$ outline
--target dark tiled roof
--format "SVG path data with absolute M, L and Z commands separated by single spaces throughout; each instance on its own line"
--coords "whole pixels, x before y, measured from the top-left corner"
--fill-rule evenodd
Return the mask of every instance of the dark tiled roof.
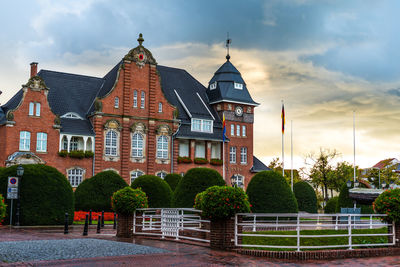
M 268 168 L 266 165 L 253 155 L 253 165 L 251 169 L 252 172 L 271 171 L 273 169 Z
M 89 120 L 85 119 L 84 120 L 78 119 L 61 118 L 61 133 L 69 134 L 88 135 L 94 136 L 95 134 L 93 130 L 93 127 Z
M 122 63 L 122 61 L 119 61 L 103 78 L 104 82 L 102 85 L 98 94 L 98 97 L 102 98 L 103 97 L 111 90 L 114 85 L 117 78 L 118 71 Z
M 212 90 L 207 89 L 207 94 L 211 103 L 215 103 L 225 101 L 235 102 L 248 104 L 253 105 L 259 105 L 251 97 L 249 92 L 243 79 L 240 73 L 233 65 L 230 61 L 226 61 L 215 73 L 209 84 L 217 82 L 217 88 Z M 240 83 L 243 85 L 243 89 L 234 89 L 234 83 Z

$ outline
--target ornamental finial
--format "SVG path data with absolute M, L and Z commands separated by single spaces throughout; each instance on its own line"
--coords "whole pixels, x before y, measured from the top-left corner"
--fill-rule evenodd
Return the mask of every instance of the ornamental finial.
M 139 36 L 140 37 L 136 40 L 138 41 L 140 46 L 142 46 L 142 44 L 144 41 L 142 33 L 140 33 Z
M 229 38 L 229 31 L 227 34 L 226 46 L 227 50 L 227 54 L 226 58 L 228 62 L 230 60 L 229 49 L 229 45 L 230 45 L 232 40 Z

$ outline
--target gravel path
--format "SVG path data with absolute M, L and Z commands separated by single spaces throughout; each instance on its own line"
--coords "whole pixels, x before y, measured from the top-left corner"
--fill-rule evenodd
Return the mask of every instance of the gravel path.
M 45 260 L 71 259 L 80 258 L 87 258 L 113 256 L 143 254 L 164 253 L 168 252 L 167 250 L 151 247 L 121 242 L 95 239 L 66 239 L 62 240 L 44 240 L 18 241 L 0 242 L 0 262 L 19 262 Z

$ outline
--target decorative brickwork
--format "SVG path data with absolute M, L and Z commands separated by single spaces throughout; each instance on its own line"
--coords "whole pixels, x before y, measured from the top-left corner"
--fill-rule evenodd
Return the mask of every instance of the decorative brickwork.
M 117 237 L 122 237 L 126 238 L 134 236 L 133 235 L 133 215 L 126 215 L 118 214 L 117 233 Z

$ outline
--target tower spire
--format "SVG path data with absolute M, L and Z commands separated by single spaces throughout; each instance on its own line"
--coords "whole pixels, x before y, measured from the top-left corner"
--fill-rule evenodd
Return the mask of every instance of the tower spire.
M 229 37 L 229 32 L 227 32 L 227 38 L 226 42 L 227 54 L 226 58 L 228 62 L 230 60 L 229 49 L 229 47 L 232 41 Z

